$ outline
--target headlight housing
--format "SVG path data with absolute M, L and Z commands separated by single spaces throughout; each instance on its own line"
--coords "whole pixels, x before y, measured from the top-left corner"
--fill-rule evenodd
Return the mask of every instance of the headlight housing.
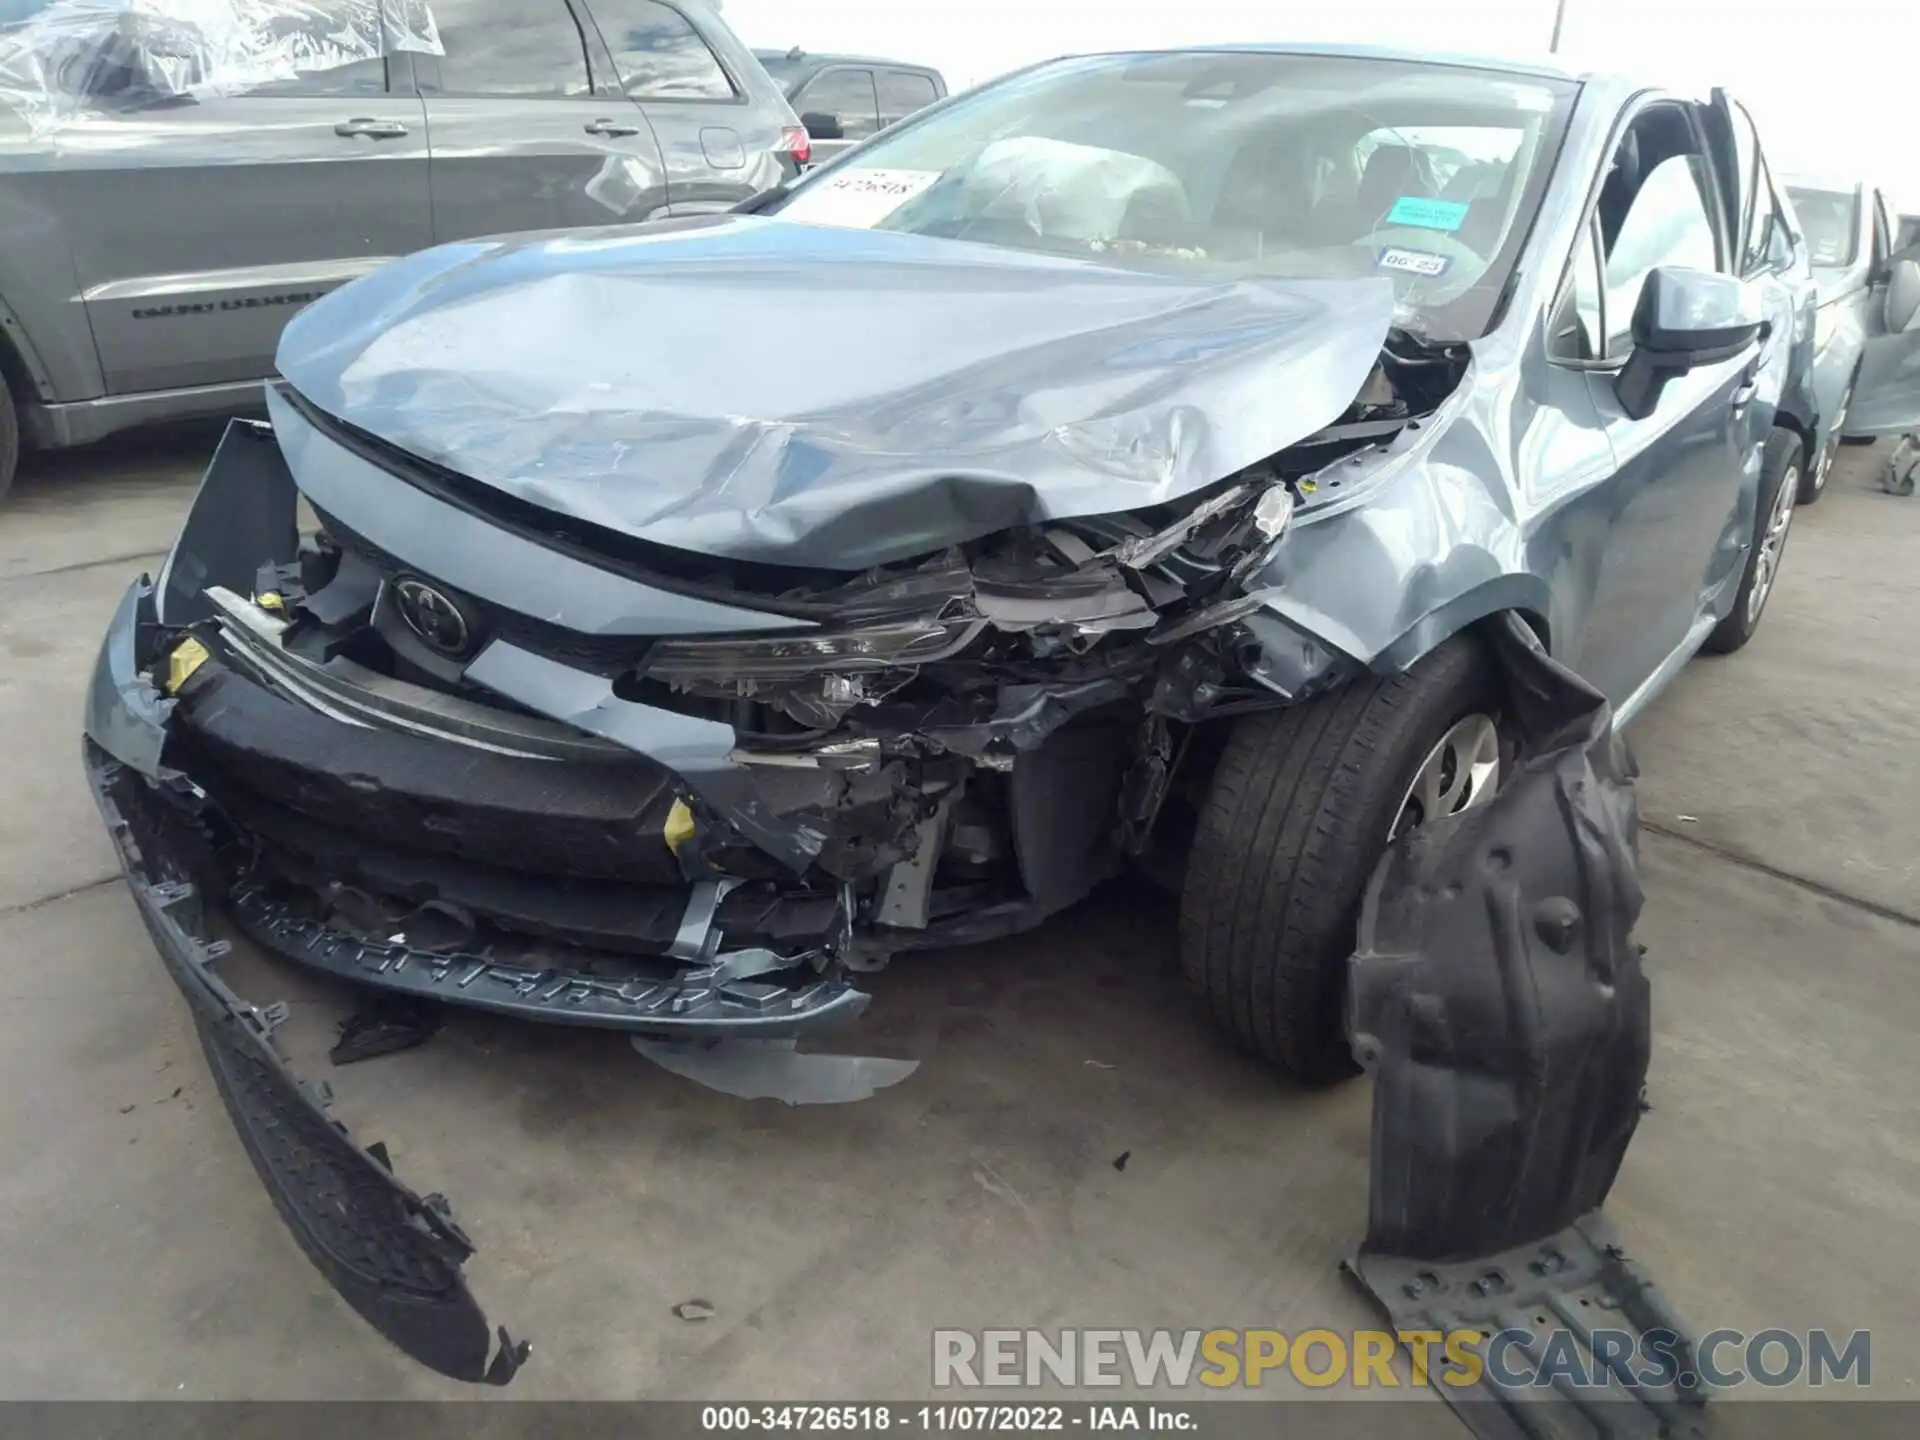
M 948 658 L 965 649 L 985 625 L 978 619 L 947 621 L 931 619 L 899 622 L 842 630 L 824 630 L 763 636 L 663 641 L 650 648 L 642 672 L 646 678 L 677 687 L 716 681 L 781 683 L 827 674 L 866 673 L 919 666 Z

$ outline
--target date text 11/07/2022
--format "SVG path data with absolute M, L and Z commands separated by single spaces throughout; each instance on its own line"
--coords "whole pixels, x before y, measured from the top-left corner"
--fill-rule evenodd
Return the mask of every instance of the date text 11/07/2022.
M 794 1431 L 904 1431 L 996 1433 L 1063 1431 L 1067 1430 L 1190 1432 L 1200 1428 L 1191 1408 L 1154 1403 L 1134 1402 L 1103 1404 L 1011 1404 L 947 1403 L 912 1405 L 886 1403 L 717 1405 L 701 1407 L 700 1427 L 703 1432 Z

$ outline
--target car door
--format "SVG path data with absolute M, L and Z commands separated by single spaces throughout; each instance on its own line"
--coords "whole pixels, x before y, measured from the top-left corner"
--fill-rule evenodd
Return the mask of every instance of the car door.
M 232 92 L 194 97 L 167 87 L 160 59 L 146 78 L 134 76 L 116 100 L 85 110 L 57 133 L 58 162 L 39 174 L 37 186 L 71 238 L 76 279 L 110 396 L 256 381 L 270 374 L 280 330 L 300 307 L 346 281 L 431 242 L 426 127 L 406 51 L 384 46 L 378 24 L 355 30 L 363 9 L 344 0 L 314 0 L 274 32 L 280 52 L 221 53 L 197 81 Z M 241 77 L 279 70 L 278 78 L 241 84 Z M 315 67 L 294 69 L 295 54 Z
M 884 129 L 933 104 L 941 97 L 933 79 L 926 72 L 888 67 L 875 67 L 879 127 Z
M 1779 200 L 1767 155 L 1749 113 L 1723 90 L 1715 90 L 1703 116 L 1715 178 L 1726 206 L 1729 228 L 1728 269 L 1742 277 L 1761 301 L 1767 319 L 1755 373 L 1761 393 L 1749 411 L 1754 447 L 1764 445 L 1777 409 L 1795 387 L 1801 410 L 1813 412 L 1812 384 L 1817 298 L 1806 241 Z
M 1719 148 L 1739 159 L 1738 184 L 1722 184 L 1735 224 L 1731 266 L 1761 303 L 1765 320 L 1754 377 L 1760 393 L 1749 409 L 1755 446 L 1763 446 L 1780 413 L 1812 431 L 1811 447 L 1803 457 L 1803 472 L 1824 485 L 1826 423 L 1839 399 L 1823 402 L 1819 392 L 1819 294 L 1811 262 L 1811 248 L 1773 176 L 1769 159 L 1748 111 L 1721 91 L 1716 91 L 1705 115 L 1710 138 L 1730 129 L 1733 144 Z
M 1875 265 L 1868 311 L 1869 333 L 1863 345 L 1858 379 L 1846 426 L 1847 433 L 1862 435 L 1910 434 L 1920 432 L 1920 235 L 1905 249 L 1888 253 L 1893 241 L 1893 221 L 1882 194 L 1873 192 L 1874 254 L 1888 257 Z
M 432 225 L 436 242 L 517 231 L 642 221 L 664 212 L 668 193 L 661 154 L 645 115 L 625 94 L 590 19 L 566 0 L 434 0 L 442 55 L 415 57 L 431 142 Z
M 1757 347 L 1730 360 L 1698 368 L 1670 381 L 1652 414 L 1639 420 L 1627 414 L 1617 394 L 1618 375 L 1632 349 L 1631 317 L 1647 275 L 1656 265 L 1719 269 L 1730 249 L 1704 154 L 1674 153 L 1649 166 L 1615 216 L 1604 188 L 1600 296 L 1600 356 L 1587 375 L 1590 396 L 1613 454 L 1614 475 L 1592 500 L 1584 524 L 1602 535 L 1585 625 L 1566 649 L 1569 662 L 1618 706 L 1631 707 L 1637 695 L 1707 633 L 1707 604 L 1738 576 L 1751 530 L 1760 448 L 1756 439 Z M 1666 103 L 1658 132 L 1672 135 L 1694 108 Z
M 756 116 L 750 97 L 688 14 L 663 0 L 590 0 L 589 8 L 626 96 L 641 107 L 650 122 L 664 162 L 671 214 L 711 213 L 725 210 L 785 178 L 774 153 L 781 142 L 777 115 Z
M 873 71 L 868 67 L 836 65 L 824 68 L 805 82 L 790 100 L 813 141 L 814 163 L 828 160 L 870 137 L 879 129 L 879 107 Z

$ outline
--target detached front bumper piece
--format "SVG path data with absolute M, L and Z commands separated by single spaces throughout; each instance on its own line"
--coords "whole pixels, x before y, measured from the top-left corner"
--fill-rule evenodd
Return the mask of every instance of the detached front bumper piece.
M 228 947 L 208 933 L 199 887 L 169 874 L 160 858 L 169 848 L 166 819 L 142 778 L 89 741 L 86 756 L 89 779 L 141 914 L 166 968 L 187 999 L 208 1065 L 249 1156 L 294 1237 L 328 1281 L 363 1318 L 409 1356 L 451 1379 L 500 1385 L 508 1383 L 530 1351 L 501 1328 L 493 1351 L 493 1332 L 460 1273 L 473 1247 L 438 1195 L 421 1197 L 391 1174 L 382 1146 L 361 1147 L 325 1112 L 325 1097 L 291 1074 L 272 1037 L 283 1013 L 254 1007 L 234 995 L 213 969 Z
M 236 932 L 303 966 L 404 1001 L 448 1002 L 539 1021 L 665 1037 L 793 1036 L 856 1017 L 869 997 L 811 962 L 847 932 L 840 893 L 757 878 L 688 873 L 674 847 L 686 810 L 675 774 L 647 756 L 510 706 L 481 706 L 392 677 L 281 650 L 259 576 L 296 563 L 295 492 L 279 451 L 260 429 L 236 423 L 223 441 L 160 580 L 131 585 L 103 637 L 85 704 L 84 767 L 138 907 L 168 970 L 187 998 L 215 1080 L 254 1165 L 299 1244 L 346 1301 L 394 1345 L 437 1372 L 468 1382 L 507 1384 L 528 1352 L 489 1326 L 460 1275 L 473 1247 L 438 1196 L 420 1196 L 392 1176 L 383 1146 L 361 1147 L 326 1113 L 327 1092 L 292 1075 L 273 1037 L 285 1009 L 248 1003 L 221 977 L 217 963 Z

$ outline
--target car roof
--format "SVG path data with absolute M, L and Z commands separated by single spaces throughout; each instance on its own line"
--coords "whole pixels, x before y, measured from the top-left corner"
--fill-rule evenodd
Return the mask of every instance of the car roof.
M 1347 42 L 1235 42 L 1222 44 L 1166 47 L 1166 53 L 1219 51 L 1288 54 L 1317 54 L 1465 66 L 1523 75 L 1579 81 L 1597 74 L 1568 68 L 1550 57 L 1520 57 L 1469 52 L 1438 51 L 1428 48 Z
M 770 49 L 756 49 L 753 54 L 764 66 L 783 65 L 795 72 L 803 68 L 816 69 L 839 64 L 874 65 L 939 74 L 937 67 L 910 61 L 867 55 L 836 52 L 811 52 L 795 47 L 785 51 Z
M 1790 191 L 1795 189 L 1842 194 L 1849 194 L 1864 189 L 1874 188 L 1871 184 L 1856 177 L 1843 177 L 1831 174 L 1811 174 L 1799 172 L 1781 174 L 1781 181 Z

